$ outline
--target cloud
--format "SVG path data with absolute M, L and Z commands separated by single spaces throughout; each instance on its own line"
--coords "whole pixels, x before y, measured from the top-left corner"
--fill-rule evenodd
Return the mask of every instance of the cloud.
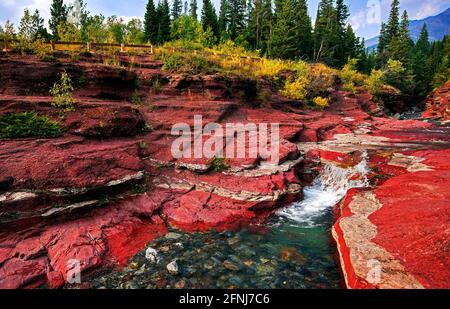
M 50 7 L 52 0 L 2 0 L 0 4 L 0 11 L 6 11 L 7 16 L 1 16 L 2 19 L 8 19 L 14 22 L 16 26 L 17 26 L 23 14 L 24 9 L 27 8 L 33 13 L 36 9 L 39 10 L 41 16 L 47 21 L 50 16 Z

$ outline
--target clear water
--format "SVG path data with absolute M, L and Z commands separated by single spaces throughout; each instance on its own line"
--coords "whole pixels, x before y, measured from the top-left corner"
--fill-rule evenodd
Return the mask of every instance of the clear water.
M 134 257 L 130 266 L 123 270 L 112 273 L 94 280 L 94 287 L 123 288 L 172 288 L 176 287 L 197 288 L 340 288 L 342 280 L 335 259 L 335 249 L 331 242 L 332 209 L 342 198 L 350 188 L 367 186 L 368 182 L 366 176 L 369 170 L 365 158 L 357 166 L 346 169 L 330 165 L 324 166 L 321 174 L 311 186 L 304 189 L 305 199 L 281 210 L 266 223 L 256 229 L 222 233 L 182 233 L 175 231 L 179 235 L 175 240 L 163 237 L 152 242 L 148 245 L 158 250 L 160 261 L 158 265 L 149 265 L 145 258 L 145 250 Z M 168 274 L 165 266 L 174 260 L 178 261 L 179 271 L 178 275 Z

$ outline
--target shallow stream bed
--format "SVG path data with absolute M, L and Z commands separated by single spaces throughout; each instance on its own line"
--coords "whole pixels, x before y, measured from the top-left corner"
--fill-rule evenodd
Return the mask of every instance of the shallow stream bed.
M 331 240 L 331 228 L 333 221 L 332 209 L 350 188 L 366 186 L 368 170 L 366 160 L 362 160 L 357 166 L 345 169 L 325 164 L 320 175 L 312 185 L 304 189 L 305 199 L 279 211 L 262 225 L 235 232 L 184 233 L 179 231 L 172 231 L 163 237 L 154 240 L 131 260 L 128 266 L 121 270 L 117 270 L 94 279 L 91 283 L 95 288 L 338 288 L 342 287 L 342 280 L 336 260 L 336 250 Z

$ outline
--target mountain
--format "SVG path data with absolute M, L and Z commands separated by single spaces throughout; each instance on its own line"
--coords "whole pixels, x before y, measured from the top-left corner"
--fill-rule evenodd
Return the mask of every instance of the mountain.
M 428 17 L 424 19 L 420 20 L 411 20 L 409 28 L 412 39 L 416 41 L 420 34 L 423 24 L 426 23 L 429 34 L 430 41 L 442 40 L 444 36 L 450 34 L 450 8 L 441 13 L 437 15 Z M 366 45 L 369 50 L 373 50 L 377 47 L 379 39 L 379 36 L 366 40 Z

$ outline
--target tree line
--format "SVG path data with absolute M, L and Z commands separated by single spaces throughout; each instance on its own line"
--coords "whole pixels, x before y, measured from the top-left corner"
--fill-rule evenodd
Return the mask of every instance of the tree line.
M 431 90 L 447 81 L 450 77 L 449 65 L 450 47 L 450 38 L 447 34 L 443 40 L 430 43 L 429 36 L 426 23 L 423 26 L 418 39 L 415 43 L 411 38 L 409 30 L 409 20 L 407 10 L 400 15 L 400 4 L 399 0 L 392 0 L 390 14 L 387 22 L 381 25 L 380 37 L 375 58 L 377 67 L 386 69 L 392 71 L 393 78 L 390 80 L 390 84 L 405 92 L 418 98 L 422 98 L 428 94 Z
M 406 93 L 422 98 L 434 87 L 448 80 L 449 76 L 449 36 L 442 41 L 430 43 L 426 26 L 424 26 L 417 42 L 412 41 L 408 28 L 409 20 L 406 10 L 400 17 L 400 0 L 393 0 L 388 20 L 381 27 L 379 44 L 376 50 L 369 53 L 366 49 L 364 39 L 358 38 L 348 21 L 349 9 L 343 0 L 320 0 L 314 25 L 308 13 L 307 0 L 220 0 L 220 7 L 217 12 L 211 0 L 202 0 L 203 7 L 199 13 L 197 0 L 174 0 L 170 3 L 166 0 L 148 0 L 143 20 L 133 19 L 126 23 L 120 18 L 113 16 L 107 18 L 100 14 L 93 15 L 87 12 L 85 0 L 76 0 L 70 5 L 66 5 L 63 0 L 53 0 L 50 8 L 49 33 L 44 25 L 44 21 L 37 10 L 31 14 L 26 8 L 16 34 L 14 26 L 8 20 L 0 32 L 5 37 L 16 37 L 25 41 L 32 41 L 39 38 L 68 41 L 123 43 L 139 44 L 144 43 L 162 44 L 174 40 L 181 40 L 209 45 L 230 41 L 249 50 L 258 51 L 260 55 L 273 58 L 303 60 L 324 63 L 332 67 L 341 68 L 352 59 L 356 59 L 356 69 L 369 75 L 374 68 L 387 72 L 386 76 L 390 76 L 390 84 Z

